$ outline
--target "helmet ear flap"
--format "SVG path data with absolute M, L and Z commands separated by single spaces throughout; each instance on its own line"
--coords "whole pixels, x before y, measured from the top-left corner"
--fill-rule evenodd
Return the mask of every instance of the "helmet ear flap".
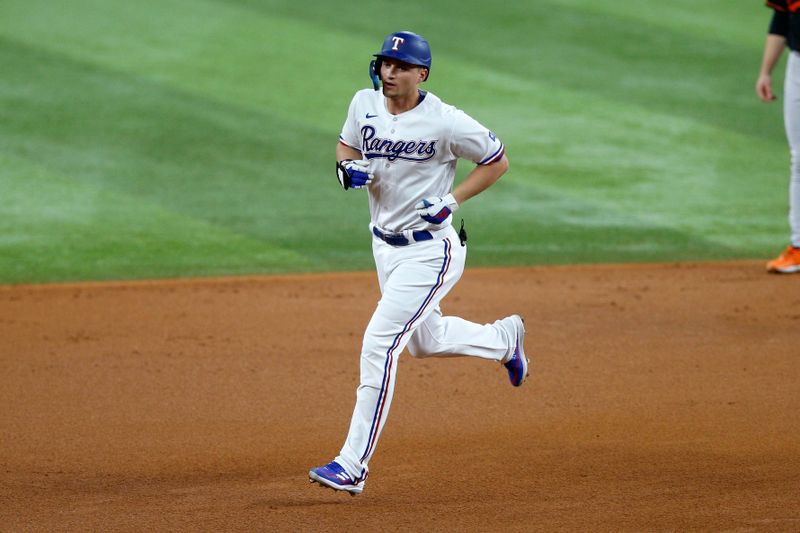
M 382 58 L 378 58 L 370 61 L 369 74 L 373 84 L 373 87 L 375 91 L 379 90 L 380 81 L 381 59 Z
M 380 86 L 381 74 L 381 68 L 380 59 L 374 59 L 369 62 L 369 77 L 372 81 L 372 88 L 377 91 Z

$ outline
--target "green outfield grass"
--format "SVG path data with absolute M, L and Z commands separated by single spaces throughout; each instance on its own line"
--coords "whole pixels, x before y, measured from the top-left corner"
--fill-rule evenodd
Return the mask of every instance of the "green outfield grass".
M 384 2 L 141 0 L 137 2 L 98 0 L 3 0 L 0 10 L 0 283 L 363 269 L 372 268 L 365 193 L 340 190 L 333 174 L 333 151 L 352 93 L 368 85 L 367 63 L 389 31 L 409 28 L 428 37 L 435 57 L 427 89 L 463 109 L 495 131 L 507 145 L 512 170 L 494 187 L 462 208 L 470 236 L 469 266 L 490 265 L 767 258 L 786 243 L 788 151 L 783 136 L 780 105 L 762 105 L 752 92 L 770 12 L 757 2 L 675 0 L 658 4 L 627 0 L 508 2 L 499 7 L 471 0 Z

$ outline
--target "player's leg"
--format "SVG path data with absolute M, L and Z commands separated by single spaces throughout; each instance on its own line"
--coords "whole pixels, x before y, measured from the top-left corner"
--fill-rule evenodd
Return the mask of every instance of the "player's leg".
M 398 358 L 417 328 L 438 306 L 440 301 L 455 284 L 463 273 L 464 255 L 453 247 L 460 247 L 454 233 L 450 238 L 417 244 L 412 247 L 394 248 L 384 243 L 376 245 L 376 262 L 382 262 L 387 266 L 382 296 L 365 333 L 361 358 L 361 377 L 355 406 L 346 442 L 336 460 L 353 476 L 366 476 L 368 464 L 388 415 L 393 395 Z
M 490 324 L 479 324 L 457 317 L 443 317 L 441 311 L 438 307 L 415 332 L 408 345 L 409 352 L 416 357 L 443 357 L 470 356 L 499 361 L 505 361 L 512 355 L 516 344 L 516 319 L 509 317 Z
M 776 259 L 767 263 L 767 269 L 776 272 L 800 272 L 800 55 L 796 52 L 790 52 L 788 60 L 784 88 L 784 122 L 791 155 L 791 167 L 789 187 L 789 222 L 791 234 L 791 242 L 789 247 Z
M 791 151 L 791 171 L 789 195 L 789 205 L 790 209 L 789 220 L 791 231 L 791 244 L 800 248 L 800 52 L 791 52 L 787 68 L 787 77 L 785 84 L 784 116 L 787 135 Z

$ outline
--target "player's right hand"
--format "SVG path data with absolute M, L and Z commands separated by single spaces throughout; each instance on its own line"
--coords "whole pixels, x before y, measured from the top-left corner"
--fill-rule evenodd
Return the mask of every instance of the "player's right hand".
M 442 197 L 430 197 L 423 199 L 416 204 L 415 208 L 418 214 L 422 219 L 431 224 L 438 225 L 444 223 L 453 211 L 457 210 L 459 206 L 452 193 Z
M 770 75 L 766 74 L 759 75 L 756 85 L 756 92 L 758 96 L 762 101 L 767 102 L 771 102 L 777 99 L 772 90 L 772 80 Z
M 345 159 L 336 163 L 336 173 L 341 186 L 346 190 L 350 188 L 359 189 L 364 187 L 370 184 L 374 177 L 369 171 L 369 160 L 349 160 Z

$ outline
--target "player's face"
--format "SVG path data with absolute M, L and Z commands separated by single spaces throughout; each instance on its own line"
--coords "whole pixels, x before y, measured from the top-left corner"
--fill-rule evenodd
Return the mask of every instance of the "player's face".
M 416 94 L 419 85 L 425 78 L 427 69 L 397 60 L 390 58 L 384 58 L 381 63 L 381 76 L 383 87 L 383 94 L 388 98 L 403 98 Z

